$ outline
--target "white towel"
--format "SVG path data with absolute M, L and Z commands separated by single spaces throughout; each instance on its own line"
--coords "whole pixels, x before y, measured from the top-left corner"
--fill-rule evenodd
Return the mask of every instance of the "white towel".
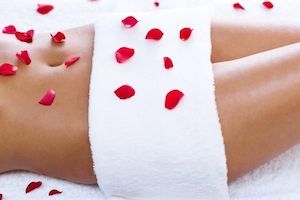
M 210 28 L 210 18 L 208 6 L 195 9 L 185 9 L 143 13 L 112 14 L 101 17 L 95 27 L 95 46 L 91 79 L 89 111 L 90 137 L 95 170 L 100 187 L 108 199 L 112 199 L 116 197 L 132 200 L 169 200 L 228 199 L 227 172 L 223 140 L 215 102 L 213 73 L 210 59 L 211 51 Z M 164 107 L 166 94 L 173 89 L 177 89 L 185 94 L 175 109 L 170 110 Z M 124 63 L 118 63 L 115 57 L 116 50 L 122 47 L 129 47 L 135 50 L 134 56 Z M 129 85 L 135 89 L 135 95 L 128 99 L 122 100 L 113 92 L 124 84 Z M 145 39 L 146 33 L 153 28 L 158 28 L 164 33 L 160 41 Z M 131 28 L 127 28 L 120 22 L 128 16 L 133 16 L 139 21 L 137 25 Z M 192 28 L 192 33 L 189 39 L 185 41 L 180 39 L 180 31 L 184 28 Z M 165 69 L 163 59 L 166 55 L 173 60 L 174 67 L 170 69 Z

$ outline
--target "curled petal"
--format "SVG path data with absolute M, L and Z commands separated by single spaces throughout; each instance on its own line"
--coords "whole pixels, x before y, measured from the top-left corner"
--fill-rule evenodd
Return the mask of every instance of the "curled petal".
M 172 67 L 174 66 L 172 61 L 171 58 L 167 57 L 164 57 L 164 65 L 166 69 L 174 68 Z
M 6 76 L 15 75 L 18 68 L 19 67 L 6 63 L 5 63 L 1 65 L 0 68 L 0 75 Z
M 160 3 L 157 1 L 155 1 L 154 4 L 155 7 L 159 7 Z
M 156 40 L 160 40 L 163 36 L 164 33 L 159 29 L 157 28 L 153 28 L 155 29 L 151 29 L 147 34 L 145 39 Z
M 165 104 L 165 108 L 169 109 L 170 110 L 174 109 L 178 104 L 183 97 L 184 95 L 184 93 L 179 90 L 176 89 L 171 91 L 166 95 Z
M 32 182 L 28 185 L 26 189 L 26 193 L 28 193 L 40 187 L 41 187 L 42 183 L 41 181 L 36 181 L 38 182 Z
M 52 38 L 52 41 L 56 43 L 63 43 L 66 38 L 64 34 L 65 33 L 59 32 L 58 32 L 54 35 L 50 34 Z
M 16 32 L 15 35 L 17 39 L 23 42 L 30 43 L 32 43 L 34 34 L 34 30 L 30 30 L 26 32 Z
M 69 67 L 74 64 L 78 61 L 80 60 L 80 56 L 76 56 L 74 57 L 73 57 L 65 61 L 65 63 L 64 63 L 66 67 Z
M 128 28 L 134 27 L 138 22 L 138 21 L 135 17 L 131 16 L 130 16 L 126 17 L 126 18 L 122 20 L 123 25 Z
M 54 6 L 49 4 L 38 4 L 37 12 L 39 12 L 39 13 L 44 15 L 45 14 L 49 13 L 50 11 L 54 9 Z
M 7 34 L 15 34 L 17 30 L 16 30 L 15 26 L 11 25 L 7 26 L 2 29 L 2 33 Z
M 32 62 L 31 61 L 29 54 L 27 50 L 23 51 L 19 52 L 21 53 L 16 53 L 16 56 L 19 60 L 27 65 L 28 65 Z
M 135 91 L 131 86 L 127 85 L 124 85 L 120 87 L 113 92 L 116 94 L 117 98 L 118 97 L 122 100 L 128 99 L 135 95 Z
M 180 30 L 180 39 L 183 41 L 185 41 L 189 39 L 191 35 L 193 30 L 190 28 L 184 28 Z
M 274 7 L 273 3 L 269 1 L 265 1 L 264 3 L 263 1 L 263 4 L 266 8 L 271 9 Z
M 61 191 L 59 191 L 55 189 L 54 189 L 49 192 L 49 196 L 60 194 L 63 192 Z
M 126 47 L 122 47 L 115 52 L 115 57 L 118 63 L 123 63 L 130 59 L 134 54 L 135 52 L 135 50 L 131 48 Z
M 233 6 L 235 9 L 245 10 L 245 8 L 239 3 L 234 3 Z
M 49 89 L 39 102 L 39 104 L 46 106 L 49 106 L 53 104 L 56 94 L 54 90 L 53 89 Z

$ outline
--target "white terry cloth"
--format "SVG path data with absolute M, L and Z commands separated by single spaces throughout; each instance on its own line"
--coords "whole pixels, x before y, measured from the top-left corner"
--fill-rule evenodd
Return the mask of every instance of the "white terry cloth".
M 89 108 L 90 138 L 94 164 L 94 168 L 100 188 L 108 199 L 120 198 L 134 200 L 174 199 L 183 200 L 204 199 L 208 200 L 221 199 L 228 199 L 227 176 L 226 162 L 222 135 L 215 102 L 213 73 L 210 59 L 211 51 L 210 28 L 210 16 L 208 7 L 193 9 L 187 9 L 142 13 L 111 14 L 101 17 L 95 28 L 95 46 L 90 88 L 90 104 Z M 169 110 L 164 107 L 166 93 L 174 89 L 179 89 L 184 93 L 184 97 L 175 109 Z M 125 63 L 119 64 L 115 58 L 115 51 L 121 47 L 129 47 L 135 49 L 135 55 Z M 130 84 L 137 92 L 131 99 L 121 100 L 115 95 L 114 91 L 124 84 Z M 159 28 L 164 34 L 160 41 L 145 40 L 146 33 L 153 28 Z M 126 17 L 132 15 L 140 21 L 134 28 L 125 28 L 121 22 Z M 190 39 L 186 41 L 180 40 L 179 35 L 180 29 L 189 27 L 193 29 Z M 173 60 L 174 68 L 168 70 L 164 68 L 163 57 L 168 56 Z

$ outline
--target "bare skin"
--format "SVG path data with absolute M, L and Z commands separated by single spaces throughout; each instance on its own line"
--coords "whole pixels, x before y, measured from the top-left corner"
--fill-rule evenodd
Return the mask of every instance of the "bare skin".
M 20 43 L 12 36 L 0 36 L 0 63 L 8 62 L 20 66 L 16 77 L 0 77 L 0 96 L 6 97 L 0 99 L 1 138 L 0 143 L 0 173 L 12 170 L 26 170 L 85 184 L 96 184 L 96 178 L 93 172 L 91 155 L 88 138 L 88 92 L 93 46 L 93 25 L 65 31 L 66 35 L 69 41 L 61 46 L 54 45 L 50 42 L 48 34 L 41 34 L 35 37 L 33 44 Z M 300 41 L 298 29 L 288 29 L 288 34 L 278 27 L 270 30 L 262 43 L 261 41 L 262 33 L 259 28 L 240 29 L 235 26 L 214 23 L 212 30 L 213 51 L 212 60 L 219 63 L 214 64 L 218 110 L 220 115 L 228 162 L 228 177 L 230 182 L 260 165 L 299 142 L 300 125 L 296 124 L 300 116 L 299 93 L 300 82 L 298 78 L 300 61 L 300 43 L 244 58 L 242 57 Z M 51 107 L 39 106 L 38 101 L 49 87 L 53 88 L 59 97 Z M 15 52 L 25 49 L 29 51 L 33 61 L 30 66 L 24 66 L 15 59 Z M 82 60 L 67 70 L 62 64 L 64 60 L 75 55 L 80 55 Z M 220 62 L 232 59 L 239 59 L 228 62 Z M 227 39 L 220 40 L 219 35 Z M 81 42 L 83 36 L 85 42 Z M 247 42 L 242 40 L 248 38 Z

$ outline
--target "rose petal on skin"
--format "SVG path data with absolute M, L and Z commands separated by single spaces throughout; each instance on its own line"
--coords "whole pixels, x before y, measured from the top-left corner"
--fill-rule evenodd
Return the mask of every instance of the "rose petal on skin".
M 26 32 L 18 32 L 18 30 L 15 34 L 16 38 L 21 41 L 24 42 L 28 43 L 32 43 L 34 34 L 34 30 L 30 30 Z
M 154 4 L 155 7 L 159 7 L 160 3 L 157 1 L 155 1 Z
M 134 27 L 138 22 L 138 21 L 135 17 L 131 16 L 129 16 L 127 17 L 121 21 L 125 27 L 130 28 Z
M 65 61 L 65 63 L 64 63 L 66 67 L 69 67 L 74 64 L 78 61 L 80 60 L 80 56 L 76 56 L 74 57 L 73 57 Z
M 58 195 L 56 194 L 61 194 L 62 192 L 63 191 L 59 191 L 55 189 L 54 189 L 49 192 L 49 196 Z
M 19 52 L 21 53 L 16 53 L 16 57 L 22 62 L 27 65 L 28 65 L 32 62 L 31 61 L 29 54 L 27 50 L 23 51 Z
M 126 47 L 122 47 L 116 51 L 115 54 L 116 61 L 121 64 L 122 63 L 126 62 L 128 60 L 135 54 L 135 50 L 131 48 Z
M 1 65 L 0 68 L 0 75 L 6 76 L 15 75 L 18 68 L 19 67 L 6 63 L 5 63 Z
M 63 43 L 66 38 L 64 34 L 65 33 L 59 32 L 58 32 L 54 35 L 50 34 L 52 38 L 52 41 L 56 43 Z
M 193 29 L 186 27 L 188 28 L 184 28 L 180 30 L 180 39 L 183 41 L 185 41 L 189 39 L 192 33 Z
M 114 92 L 119 99 L 123 100 L 128 99 L 134 96 L 135 95 L 135 91 L 131 86 L 127 85 L 122 85 L 122 86 L 115 90 Z
M 7 34 L 15 34 L 17 30 L 16 29 L 14 25 L 10 25 L 8 26 L 7 26 L 2 29 L 2 33 Z
M 145 38 L 145 39 L 154 40 L 160 40 L 163 36 L 164 33 L 159 29 L 158 28 L 154 28 L 150 30 L 147 34 Z
M 239 3 L 234 3 L 233 6 L 235 9 L 245 10 L 245 8 Z
M 183 98 L 184 94 L 184 93 L 179 90 L 176 89 L 171 91 L 166 95 L 165 104 L 165 108 L 169 109 L 170 110 L 174 109 L 179 103 L 182 98 Z
M 263 1 L 263 4 L 266 8 L 271 9 L 274 7 L 273 3 L 269 1 L 265 1 L 264 3 Z
M 43 15 L 48 13 L 54 9 L 54 6 L 49 4 L 38 4 L 37 12 L 38 12 Z
M 27 187 L 25 192 L 26 194 L 40 187 L 41 187 L 42 183 L 41 181 L 36 181 L 38 182 L 31 182 Z
M 171 58 L 167 57 L 162 58 L 164 59 L 164 65 L 166 69 L 174 68 L 172 67 L 174 66 L 172 61 Z
M 56 96 L 56 94 L 54 90 L 53 89 L 49 89 L 39 102 L 39 104 L 46 106 L 51 106 L 53 103 Z

